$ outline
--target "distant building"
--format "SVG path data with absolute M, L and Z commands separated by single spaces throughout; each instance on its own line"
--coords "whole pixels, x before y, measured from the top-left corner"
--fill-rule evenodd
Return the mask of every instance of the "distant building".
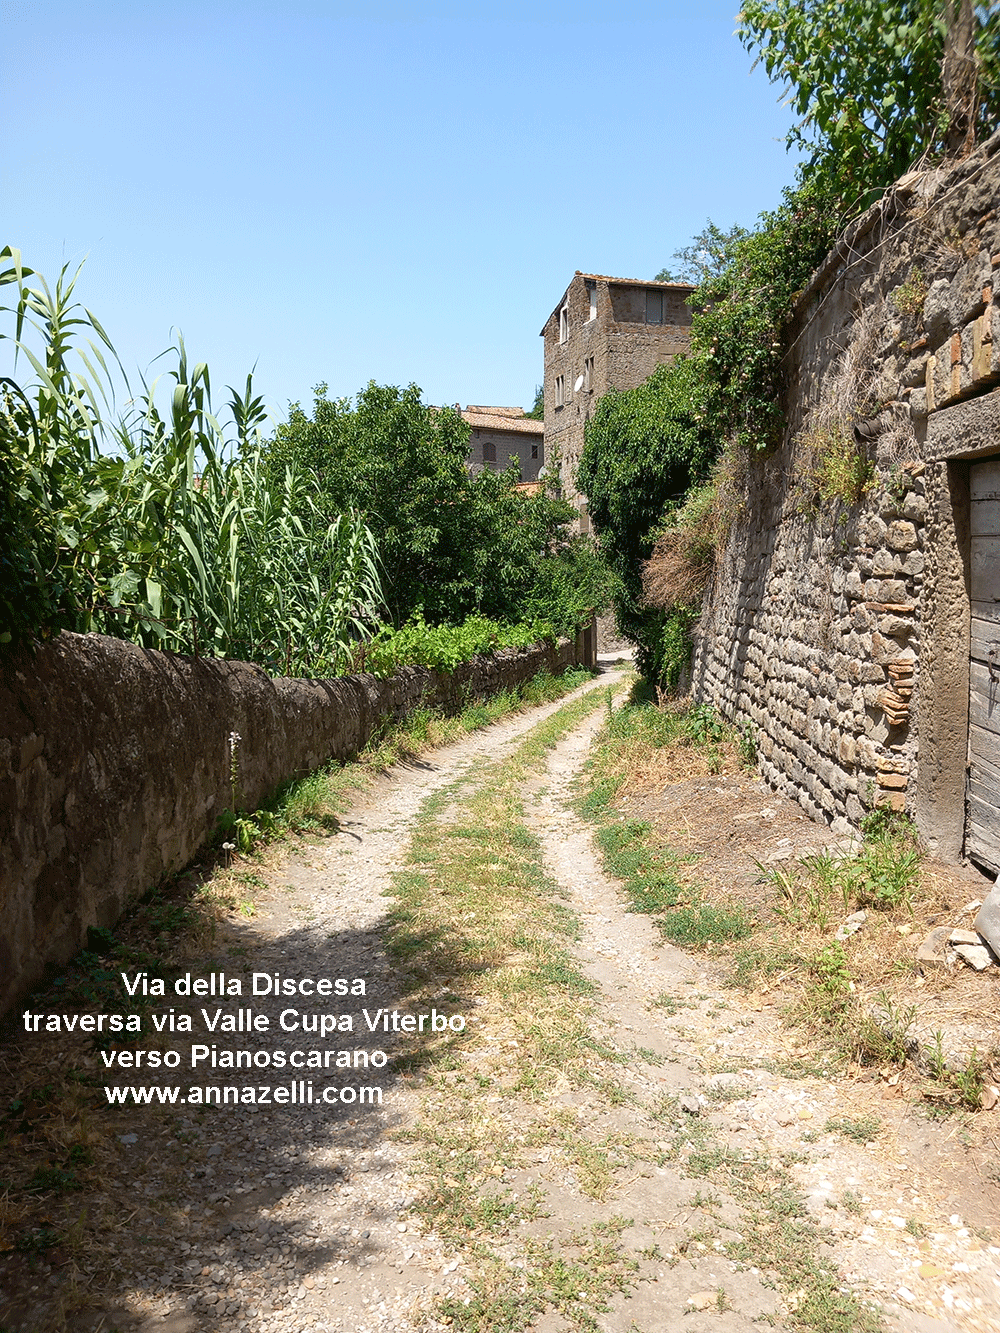
M 487 468 L 496 471 L 505 471 L 513 460 L 519 466 L 521 482 L 536 482 L 544 460 L 544 423 L 525 416 L 523 408 L 469 405 L 461 414 L 471 428 L 469 464 L 472 471 L 477 472 Z
M 583 447 L 585 425 L 593 413 L 595 401 L 610 389 L 624 390 L 639 386 L 661 363 L 668 363 L 690 346 L 691 311 L 685 300 L 694 288 L 686 284 L 645 282 L 577 272 L 541 332 L 544 339 L 544 450 L 550 469 L 557 467 L 564 496 L 579 510 L 581 531 L 590 531 L 585 498 L 576 488 L 575 475 Z

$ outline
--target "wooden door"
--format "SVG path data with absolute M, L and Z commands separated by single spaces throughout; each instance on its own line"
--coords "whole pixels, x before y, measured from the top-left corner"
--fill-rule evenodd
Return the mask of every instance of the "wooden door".
M 1000 871 L 1000 458 L 970 467 L 971 526 L 971 607 L 969 769 L 966 815 L 966 854 L 995 873 Z

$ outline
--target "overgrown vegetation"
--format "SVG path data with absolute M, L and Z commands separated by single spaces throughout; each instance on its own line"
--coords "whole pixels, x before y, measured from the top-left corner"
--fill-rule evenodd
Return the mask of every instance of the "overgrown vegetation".
M 389 622 L 397 629 L 418 614 L 431 625 L 459 623 L 472 614 L 513 625 L 541 618 L 561 633 L 573 632 L 608 596 L 607 577 L 589 539 L 571 535 L 572 507 L 542 491 L 531 496 L 517 490 L 516 471 L 470 473 L 467 467 L 469 427 L 455 410 L 424 405 L 416 385 L 403 390 L 371 383 L 354 400 L 328 398 L 324 384 L 316 389 L 311 415 L 296 403 L 264 448 L 269 476 L 281 477 L 288 467 L 302 469 L 315 480 L 313 500 L 324 516 L 357 509 L 373 531 L 382 562 L 382 578 Z
M 690 353 L 656 372 L 643 386 L 601 399 L 589 424 L 578 476 L 604 553 L 616 575 L 614 606 L 621 631 L 637 645 L 639 669 L 657 684 L 674 689 L 679 681 L 678 646 L 690 647 L 682 626 L 691 605 L 698 604 L 711 566 L 707 551 L 683 553 L 685 521 L 676 516 L 691 495 L 702 505 L 713 462 L 728 450 L 748 456 L 775 446 L 784 433 L 782 364 L 794 303 L 841 229 L 922 154 L 963 151 L 993 128 L 1000 103 L 1000 7 L 917 0 L 902 5 L 884 0 L 856 0 L 840 6 L 794 0 L 755 0 L 740 12 L 740 37 L 763 61 L 771 78 L 785 81 L 801 118 L 788 139 L 812 152 L 777 209 L 762 214 L 754 231 L 709 225 L 678 255 L 680 274 L 699 282 L 689 302 L 693 311 Z M 801 482 L 805 510 L 856 502 L 872 482 L 873 466 L 853 437 L 853 427 L 865 406 L 859 393 L 847 409 L 837 401 L 832 417 L 810 422 L 805 442 L 812 460 Z M 901 314 L 913 313 L 920 293 L 922 276 L 914 272 L 896 295 Z M 652 558 L 663 566 L 654 600 L 644 599 L 640 568 Z M 720 502 L 724 521 L 713 524 L 716 548 L 723 544 L 732 508 Z M 678 274 L 664 269 L 657 277 L 672 279 Z
M 0 496 L 7 520 L 0 538 L 0 643 L 12 644 L 66 629 L 110 633 L 153 648 L 253 660 L 278 674 L 334 675 L 357 656 L 354 650 L 388 621 L 398 628 L 412 615 L 455 626 L 453 644 L 484 637 L 482 616 L 494 618 L 496 642 L 524 643 L 526 626 L 544 636 L 574 632 L 607 597 L 608 577 L 589 540 L 569 534 L 570 507 L 546 495 L 517 492 L 513 473 L 467 472 L 468 428 L 455 411 L 425 407 L 417 390 L 368 385 L 355 406 L 317 395 L 315 421 L 294 407 L 290 421 L 264 439 L 265 411 L 249 376 L 242 394 L 231 389 L 223 416 L 213 410 L 209 368 L 190 361 L 180 340 L 164 373 L 134 394 L 99 321 L 75 299 L 76 275 L 64 268 L 52 288 L 7 247 L 0 281 L 16 298 L 8 307 L 18 362 L 32 373 L 30 384 L 0 381 Z M 402 661 L 423 641 L 432 653 L 436 645 L 411 629 L 397 647 Z M 394 651 L 383 634 L 374 655 L 390 661 Z M 170 392 L 166 411 L 157 403 L 158 384 Z
M 285 671 L 334 673 L 350 644 L 370 632 L 380 617 L 381 599 L 375 550 L 369 529 L 354 510 L 322 516 L 312 502 L 308 478 L 295 465 L 270 478 L 262 466 L 260 429 L 265 414 L 248 378 L 244 395 L 230 390 L 228 429 L 213 414 L 208 366 L 189 363 L 182 341 L 174 348 L 169 411 L 160 413 L 154 382 L 115 414 L 114 389 L 129 390 L 100 322 L 74 299 L 77 276 L 63 269 L 53 289 L 24 266 L 17 251 L 6 248 L 0 282 L 17 296 L 11 308 L 18 357 L 35 372 L 29 390 L 5 380 L 0 401 L 0 477 L 8 510 L 0 585 L 0 635 L 6 643 L 67 628 L 115 634 L 149 646 L 207 655 L 246 657 Z

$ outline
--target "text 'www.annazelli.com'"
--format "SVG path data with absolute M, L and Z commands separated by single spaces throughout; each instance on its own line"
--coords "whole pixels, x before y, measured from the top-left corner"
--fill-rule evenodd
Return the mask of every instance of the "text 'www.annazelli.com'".
M 224 1105 L 313 1105 L 317 1107 L 335 1105 L 382 1105 L 382 1088 L 375 1086 L 323 1086 L 316 1088 L 310 1080 L 293 1080 L 288 1083 L 277 1085 L 242 1085 L 148 1086 L 104 1087 L 107 1101 L 112 1104 L 137 1105 L 153 1104 Z

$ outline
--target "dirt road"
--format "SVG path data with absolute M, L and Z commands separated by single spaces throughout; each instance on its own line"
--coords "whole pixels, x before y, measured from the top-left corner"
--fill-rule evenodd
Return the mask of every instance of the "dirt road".
M 567 705 L 553 705 L 507 720 L 380 780 L 331 836 L 305 843 L 254 875 L 255 916 L 228 919 L 208 954 L 190 962 L 190 976 L 240 981 L 240 995 L 163 1002 L 194 1017 L 192 1033 L 158 1034 L 160 1050 L 180 1053 L 180 1071 L 143 1070 L 143 1087 L 182 1090 L 179 1102 L 97 1110 L 115 1131 L 115 1164 L 90 1209 L 114 1234 L 114 1272 L 93 1257 L 60 1264 L 16 1254 L 0 1261 L 0 1329 L 55 1329 L 352 1333 L 435 1329 L 636 1332 L 746 1329 L 755 1323 L 833 1331 L 884 1326 L 907 1333 L 1000 1330 L 1000 1248 L 992 1244 L 996 1188 L 947 1123 L 934 1124 L 877 1085 L 803 1075 L 802 1049 L 771 1009 L 753 1010 L 718 970 L 663 943 L 646 917 L 626 912 L 568 801 L 618 672 L 609 670 Z M 481 907 L 512 884 L 539 885 L 545 915 Z M 203 1105 L 196 1087 L 239 1087 L 239 1104 Z M 320 1050 L 326 1067 L 292 1071 L 274 1057 Z M 228 1067 L 226 1052 L 249 1052 L 249 1069 Z M 360 1088 L 381 1088 L 381 1106 L 359 1102 Z M 332 979 L 326 999 L 302 979 Z M 132 1086 L 141 1075 L 117 1073 L 116 1084 Z M 93 1052 L 88 1067 L 110 1081 Z

